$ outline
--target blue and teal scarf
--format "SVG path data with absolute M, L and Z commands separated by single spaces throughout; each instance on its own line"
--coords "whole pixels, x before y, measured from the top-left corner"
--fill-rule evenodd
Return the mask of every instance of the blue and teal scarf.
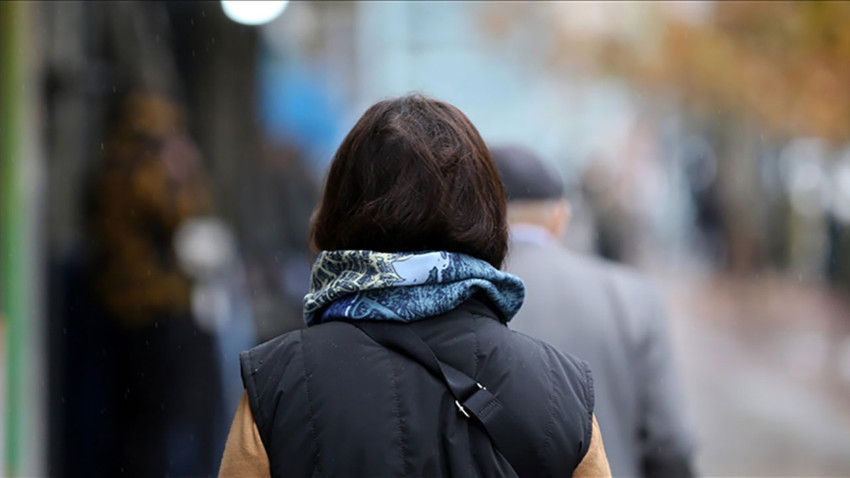
M 338 319 L 366 319 L 410 322 L 442 314 L 456 308 L 477 292 L 483 292 L 498 310 L 505 321 L 513 317 L 523 302 L 525 292 L 523 282 L 517 277 L 501 271 L 486 262 L 464 254 L 443 252 L 388 253 L 360 250 L 341 250 L 321 252 L 312 267 L 311 290 L 304 298 L 304 318 L 309 326 Z

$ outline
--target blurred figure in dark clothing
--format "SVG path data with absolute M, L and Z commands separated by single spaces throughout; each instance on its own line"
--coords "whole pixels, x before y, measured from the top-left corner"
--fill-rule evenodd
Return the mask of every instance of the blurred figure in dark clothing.
M 107 409 L 114 414 L 110 476 L 201 476 L 211 474 L 213 414 L 219 398 L 218 377 L 211 334 L 198 327 L 191 314 L 192 280 L 179 268 L 173 245 L 175 231 L 183 221 L 210 212 L 211 198 L 198 151 L 187 134 L 183 109 L 169 98 L 152 92 L 134 91 L 123 100 L 104 150 L 102 161 L 93 186 L 90 222 L 94 253 L 91 283 L 93 299 L 104 313 L 112 333 L 109 340 L 112 377 L 106 379 L 113 394 L 107 402 Z
M 700 248 L 711 264 L 724 264 L 726 260 L 724 222 L 717 158 L 711 145 L 703 138 L 696 136 L 687 139 L 683 160 L 686 179 L 695 210 L 695 216 Z
M 547 167 L 532 151 L 516 146 L 490 148 L 504 184 L 507 198 L 510 239 L 505 270 L 522 278 L 526 286 L 526 300 L 511 325 L 514 329 L 545 340 L 589 362 L 593 371 L 598 418 L 613 476 L 643 477 L 686 477 L 692 475 L 692 437 L 683 424 L 683 408 L 674 371 L 665 313 L 659 299 L 643 278 L 626 268 L 594 258 L 578 256 L 559 244 L 569 223 L 570 208 L 564 197 L 564 186 L 558 174 Z
M 293 329 L 305 326 L 301 313 L 304 295 L 309 292 L 310 263 L 307 254 L 310 217 L 318 199 L 318 187 L 305 169 L 303 152 L 293 144 L 268 139 L 264 144 L 253 168 L 246 173 L 250 187 L 244 189 L 242 201 L 244 205 L 240 215 L 249 226 L 242 233 L 242 243 L 246 251 L 245 258 L 259 340 L 264 341 Z
M 617 178 L 611 166 L 600 160 L 593 160 L 583 174 L 581 181 L 582 193 L 593 211 L 596 233 L 595 250 L 601 256 L 609 260 L 625 263 L 630 259 L 628 246 L 626 238 L 631 237 L 631 218 L 619 198 L 622 191 L 622 184 L 618 184 Z

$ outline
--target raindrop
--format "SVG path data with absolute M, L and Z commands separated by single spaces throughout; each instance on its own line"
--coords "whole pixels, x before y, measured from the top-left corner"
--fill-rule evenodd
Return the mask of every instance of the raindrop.
M 194 26 L 194 19 L 190 19 L 190 25 L 193 26 Z
M 103 152 L 104 148 L 104 143 L 101 142 L 100 144 L 100 148 Z

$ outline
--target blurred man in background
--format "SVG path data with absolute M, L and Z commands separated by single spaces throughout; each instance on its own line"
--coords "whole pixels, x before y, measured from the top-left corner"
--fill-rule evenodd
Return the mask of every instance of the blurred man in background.
M 491 148 L 505 187 L 511 236 L 505 270 L 520 277 L 526 284 L 526 301 L 511 325 L 515 329 L 545 340 L 588 361 L 594 373 L 597 411 L 613 476 L 686 477 L 692 475 L 692 438 L 684 424 L 682 403 L 674 370 L 665 313 L 657 293 L 637 273 L 599 259 L 575 255 L 560 244 L 569 222 L 570 208 L 564 197 L 564 185 L 558 174 L 550 169 L 532 151 L 516 146 Z

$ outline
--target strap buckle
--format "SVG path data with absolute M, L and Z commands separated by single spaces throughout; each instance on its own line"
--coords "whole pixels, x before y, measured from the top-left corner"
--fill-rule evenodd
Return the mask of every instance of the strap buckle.
M 455 400 L 454 402 L 458 409 L 460 413 L 464 415 L 467 419 L 471 418 L 470 414 L 467 411 L 463 406 L 458 400 Z M 482 390 L 486 390 L 486 387 L 481 384 L 477 382 L 476 383 L 477 387 Z
M 471 418 L 469 414 L 459 401 L 455 400 L 455 402 L 454 402 L 458 409 L 461 414 L 463 414 L 467 419 Z

